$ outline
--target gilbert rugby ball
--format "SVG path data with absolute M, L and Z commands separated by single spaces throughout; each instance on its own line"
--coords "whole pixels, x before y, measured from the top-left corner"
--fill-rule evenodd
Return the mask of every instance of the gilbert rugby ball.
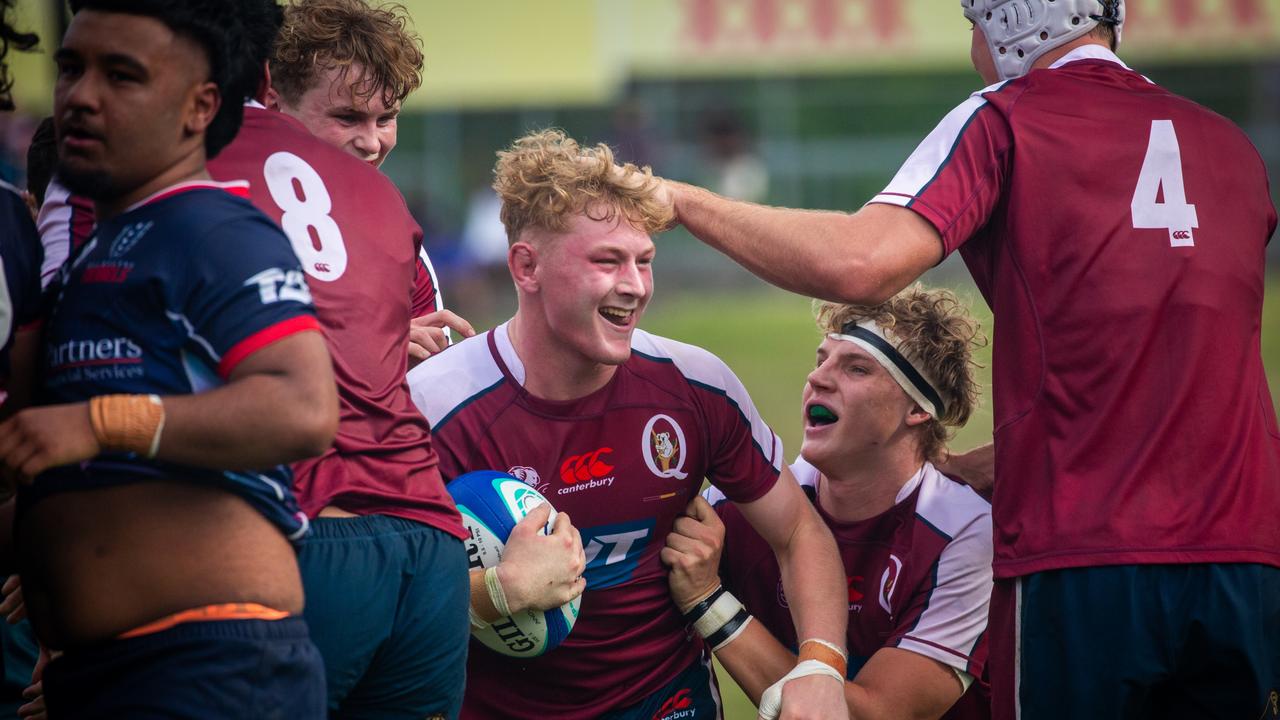
M 447 488 L 456 503 L 469 537 L 465 542 L 470 569 L 496 567 L 502 556 L 504 545 L 515 525 L 537 506 L 549 502 L 537 490 L 510 475 L 494 471 L 475 471 L 461 476 L 449 483 Z M 498 620 L 482 630 L 472 629 L 472 635 L 490 649 L 509 656 L 525 658 L 539 656 L 557 647 L 567 636 L 577 619 L 580 602 L 579 597 L 558 608 L 548 611 L 526 610 Z M 544 534 L 548 532 L 554 523 L 556 512 L 553 507 Z

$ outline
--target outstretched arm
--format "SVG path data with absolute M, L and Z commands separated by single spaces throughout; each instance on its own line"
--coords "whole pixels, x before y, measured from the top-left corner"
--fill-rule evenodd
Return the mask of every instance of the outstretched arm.
M 944 248 L 936 228 L 912 210 L 884 204 L 871 204 L 852 214 L 770 207 L 728 199 L 698 187 L 672 181 L 664 181 L 678 219 L 694 236 L 720 251 L 770 283 L 799 294 L 839 302 L 870 304 L 883 302 L 941 261 Z

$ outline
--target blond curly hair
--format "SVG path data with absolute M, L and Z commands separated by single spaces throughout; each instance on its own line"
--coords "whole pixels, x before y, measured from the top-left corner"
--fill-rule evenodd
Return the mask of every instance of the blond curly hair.
M 817 325 L 824 333 L 839 333 L 847 324 L 872 320 L 881 327 L 903 354 L 919 365 L 944 399 L 945 409 L 942 417 L 930 419 L 923 427 L 921 450 L 925 460 L 936 463 L 945 459 L 946 444 L 954 434 L 954 428 L 963 427 L 977 404 L 980 390 L 972 373 L 977 366 L 972 355 L 973 349 L 986 344 L 977 322 L 954 293 L 944 289 L 927 289 L 920 285 L 912 285 L 876 307 L 820 302 L 814 303 Z
M 610 147 L 601 144 L 586 149 L 559 129 L 546 129 L 523 136 L 498 155 L 492 186 L 501 200 L 501 217 L 510 243 L 516 243 L 526 229 L 539 229 L 554 232 L 566 231 L 572 217 L 584 214 L 592 219 L 610 221 L 621 219 L 649 235 L 665 230 L 674 220 L 673 207 L 659 196 L 660 182 L 648 167 L 639 168 L 632 164 L 617 165 Z
M 394 107 L 421 85 L 424 60 L 420 37 L 410 29 L 408 12 L 402 5 L 391 3 L 372 6 L 362 0 L 299 0 L 285 8 L 284 21 L 276 40 L 270 67 L 273 88 L 289 103 L 296 104 L 324 72 L 337 68 L 345 75 L 353 65 L 361 65 L 364 75 L 352 90 L 355 98 L 367 101 L 379 93 L 386 107 Z

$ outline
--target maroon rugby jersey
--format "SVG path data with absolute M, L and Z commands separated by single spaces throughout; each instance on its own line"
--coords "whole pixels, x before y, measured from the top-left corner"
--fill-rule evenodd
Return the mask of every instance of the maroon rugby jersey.
M 1277 224 L 1262 160 L 1243 133 L 1229 121 L 1146 80 L 1098 45 L 1074 50 L 1053 67 L 987 88 L 953 111 L 918 148 L 885 191 L 872 201 L 910 207 L 938 228 L 948 253 L 958 248 L 996 317 L 993 374 L 997 482 L 993 506 L 996 577 L 1008 577 L 1066 567 L 1150 563 L 1254 562 L 1280 566 L 1280 434 L 1259 351 L 1265 247 Z
M 435 429 L 445 477 L 483 469 L 508 471 L 540 490 L 558 510 L 567 511 L 580 531 L 587 557 L 586 586 L 577 623 L 564 644 L 542 657 L 528 660 L 506 657 L 472 641 L 463 718 L 588 719 L 646 698 L 699 658 L 703 643 L 690 634 L 669 595 L 666 571 L 658 556 L 673 523 L 707 477 L 732 500 L 748 503 L 761 497 L 778 481 L 781 465 L 781 443 L 757 413 L 745 389 L 723 362 L 702 349 L 635 331 L 631 356 L 604 388 L 576 401 L 543 401 L 523 391 L 524 370 L 502 325 L 424 361 L 408 375 L 413 398 Z
M 339 430 L 333 446 L 320 457 L 294 464 L 295 488 L 302 509 L 311 517 L 330 504 L 358 514 L 385 514 L 421 522 L 465 538 L 455 505 L 444 489 L 428 425 L 411 401 L 405 380 L 410 303 L 422 234 L 393 184 L 375 169 L 312 136 L 299 122 L 283 114 L 246 106 L 244 123 L 236 139 L 208 166 L 215 179 L 248 179 L 253 203 L 285 229 L 306 271 L 317 311 L 333 359 L 341 406 Z
M 920 654 L 981 679 L 986 656 L 986 630 L 992 586 L 992 551 L 990 506 L 970 489 L 943 476 L 929 463 L 901 489 L 894 507 L 876 517 L 854 522 L 835 521 L 817 502 L 813 503 L 837 541 L 848 583 L 848 677 L 853 679 L 875 652 L 885 647 L 896 647 Z M 725 543 L 721 558 L 721 581 L 781 643 L 796 653 L 798 642 L 776 558 L 768 543 L 748 524 L 739 510 L 714 488 L 703 492 L 725 524 Z M 989 697 L 977 682 L 944 717 L 950 720 L 978 720 L 990 717 Z M 812 501 L 816 495 L 818 471 L 801 459 L 790 467 Z

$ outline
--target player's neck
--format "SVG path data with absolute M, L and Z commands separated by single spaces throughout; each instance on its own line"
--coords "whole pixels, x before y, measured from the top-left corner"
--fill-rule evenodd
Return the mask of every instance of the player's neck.
M 845 522 L 855 522 L 880 515 L 894 506 L 899 492 L 924 465 L 913 448 L 911 452 L 870 452 L 861 457 L 849 458 L 833 467 L 820 468 L 821 476 L 818 486 L 818 501 L 823 510 L 833 519 Z
M 186 182 L 211 179 L 205 167 L 204 156 L 201 152 L 198 157 L 185 158 L 180 162 L 169 167 L 155 177 L 121 196 L 105 200 L 94 200 L 96 218 L 100 221 L 108 220 L 147 198 L 169 187 Z
M 1103 41 L 1092 35 L 1085 35 L 1051 51 L 1036 60 L 1032 65 L 1032 69 L 1042 69 L 1047 68 L 1077 48 L 1089 45 L 1095 45 L 1110 50 L 1109 46 Z
M 584 397 L 604 387 L 612 378 L 618 367 L 591 361 L 555 341 L 546 327 L 518 311 L 507 326 L 508 337 L 524 368 L 525 374 L 523 388 L 537 398 L 554 401 L 569 401 Z

